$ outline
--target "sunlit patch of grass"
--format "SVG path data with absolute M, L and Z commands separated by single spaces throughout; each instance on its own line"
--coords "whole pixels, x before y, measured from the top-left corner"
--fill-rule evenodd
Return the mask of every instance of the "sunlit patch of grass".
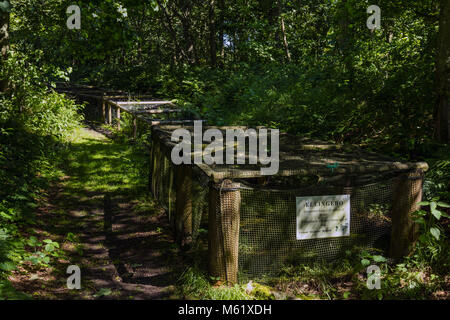
M 83 130 L 77 130 L 71 138 L 71 151 L 67 156 L 67 160 L 63 163 L 66 173 L 72 178 L 64 182 L 64 187 L 67 193 L 66 196 L 78 197 L 82 201 L 89 201 L 89 197 L 93 193 L 97 194 L 111 192 L 118 192 L 132 194 L 142 194 L 145 189 L 146 178 L 142 173 L 146 171 L 145 161 L 147 160 L 142 151 L 131 145 L 111 142 L 103 136 L 85 129 Z
M 155 200 L 151 198 L 143 196 L 138 199 L 138 201 L 133 208 L 134 211 L 139 214 L 151 215 L 155 214 L 159 214 L 161 209 L 157 206 Z
M 313 296 L 328 299 L 334 299 L 340 295 L 336 286 L 336 282 L 343 282 L 350 281 L 355 274 L 355 270 L 351 263 L 346 260 L 342 260 L 335 263 L 329 263 L 319 262 L 309 265 L 286 266 L 281 269 L 280 276 L 267 282 L 285 291 L 288 286 L 293 292 L 293 294 L 303 299 L 307 296 Z
M 189 299 L 218 300 L 254 300 L 255 297 L 246 293 L 244 285 L 237 285 L 229 287 L 225 286 L 216 287 L 211 285 L 206 274 L 201 271 L 196 267 L 190 267 L 182 274 L 179 280 L 179 289 L 180 293 L 184 298 Z

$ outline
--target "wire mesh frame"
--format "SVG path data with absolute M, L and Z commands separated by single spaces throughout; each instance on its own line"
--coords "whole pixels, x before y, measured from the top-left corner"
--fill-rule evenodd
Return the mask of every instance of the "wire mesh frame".
M 209 179 L 203 172 L 194 166 L 174 165 L 170 159 L 170 151 L 159 140 L 157 136 L 152 136 L 150 163 L 150 176 L 149 181 L 150 189 L 155 198 L 162 206 L 165 209 L 178 241 L 182 244 L 196 240 L 199 234 L 201 225 L 207 222 L 208 217 Z
M 393 179 L 384 183 L 378 183 L 356 187 L 322 187 L 306 188 L 302 190 L 269 190 L 248 188 L 244 186 L 241 189 L 241 203 L 239 242 L 239 272 L 241 280 L 252 277 L 277 274 L 285 264 L 294 264 L 309 263 L 320 260 L 329 261 L 345 256 L 345 252 L 356 246 L 368 249 L 376 248 L 387 250 L 391 229 L 390 213 L 392 200 L 392 193 Z M 296 197 L 305 196 L 330 195 L 343 195 L 350 194 L 350 236 L 342 237 L 301 240 L 296 240 Z
M 191 240 L 195 241 L 202 221 L 208 220 L 209 253 L 208 258 L 211 275 L 220 277 L 229 282 L 240 280 L 268 275 L 277 273 L 284 264 L 295 263 L 307 263 L 318 260 L 333 260 L 340 256 L 355 245 L 369 249 L 376 248 L 387 250 L 389 246 L 391 230 L 391 213 L 395 188 L 399 189 L 406 187 L 396 182 L 403 173 L 393 172 L 373 183 L 366 183 L 372 179 L 348 179 L 345 187 L 333 185 L 327 186 L 315 184 L 307 188 L 276 190 L 263 187 L 257 188 L 245 183 L 246 179 L 242 179 L 239 188 L 233 187 L 217 192 L 220 185 L 215 183 L 194 165 L 190 166 L 191 186 L 183 198 L 176 194 L 181 191 L 177 185 L 177 176 L 185 174 L 183 170 L 177 172 L 177 167 L 170 160 L 170 150 L 156 135 L 152 136 L 152 190 L 155 196 L 167 211 L 171 222 L 175 230 L 182 231 L 186 222 L 178 220 L 183 216 L 175 213 L 179 199 L 192 199 L 189 219 Z M 351 194 L 351 221 L 349 237 L 304 240 L 298 241 L 295 237 L 295 197 L 300 196 Z M 420 200 L 415 191 L 413 196 L 406 192 L 407 196 L 402 202 L 407 211 Z

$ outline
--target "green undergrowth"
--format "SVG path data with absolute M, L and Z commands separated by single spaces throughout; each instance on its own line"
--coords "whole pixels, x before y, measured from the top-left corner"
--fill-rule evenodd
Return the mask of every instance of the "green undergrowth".
M 330 263 L 318 262 L 308 265 L 292 265 L 283 267 L 278 277 L 268 280 L 268 284 L 282 291 L 288 292 L 301 299 L 329 299 L 333 300 L 350 299 L 378 300 L 385 299 L 448 299 L 449 280 L 448 275 L 448 269 L 433 267 L 423 252 L 425 246 L 430 244 L 420 242 L 416 243 L 412 254 L 401 261 L 395 263 L 389 259 L 379 254 L 373 254 L 361 249 L 349 250 L 346 257 Z M 369 283 L 373 283 L 373 279 L 368 272 L 368 266 L 377 266 L 380 270 L 380 288 L 370 288 Z M 441 263 L 444 263 L 449 252 L 447 247 L 439 258 Z
M 83 225 L 72 225 L 67 213 L 84 216 L 88 213 L 89 207 L 101 207 L 104 194 L 117 195 L 133 198 L 138 209 L 147 214 L 156 208 L 146 193 L 147 171 L 145 150 L 134 144 L 113 142 L 95 131 L 82 128 L 75 128 L 64 138 L 62 146 L 49 157 L 44 157 L 36 172 L 30 172 L 31 182 L 25 183 L 17 195 L 9 197 L 23 203 L 12 207 L 13 201 L 0 203 L 0 299 L 22 299 L 30 296 L 17 291 L 8 281 L 11 272 L 20 270 L 19 274 L 26 273 L 40 272 L 53 269 L 58 265 L 58 261 L 70 259 L 69 253 L 62 250 L 63 244 L 73 247 L 78 256 L 83 256 L 83 248 L 79 241 L 79 236 L 73 229 L 83 230 Z M 37 210 L 48 201 L 53 202 L 45 222 L 37 216 Z M 48 199 L 54 187 L 60 188 L 56 199 Z M 52 298 L 52 296 L 41 296 L 37 293 L 38 298 Z
M 7 59 L 3 60 L 0 77 L 8 80 L 4 91 L 0 93 L 0 299 L 14 299 L 24 296 L 15 292 L 8 280 L 9 274 L 25 261 L 39 261 L 45 264 L 50 262 L 49 256 L 57 252 L 57 248 L 46 239 L 48 243 L 38 247 L 30 245 L 31 230 L 36 224 L 36 212 L 40 202 L 48 196 L 47 192 L 52 182 L 58 179 L 62 172 L 56 167 L 70 143 L 70 136 L 74 129 L 79 127 L 82 119 L 81 106 L 48 88 L 45 83 L 47 79 L 42 76 L 43 70 L 35 65 L 30 58 L 12 51 Z
M 193 266 L 188 268 L 179 278 L 179 292 L 183 298 L 197 300 L 197 299 L 206 300 L 252 300 L 256 297 L 247 293 L 246 293 L 244 285 L 237 284 L 233 286 L 214 286 L 211 284 L 213 280 L 197 267 Z
M 281 268 L 278 275 L 266 276 L 253 279 L 242 280 L 234 286 L 213 285 L 219 281 L 207 275 L 209 274 L 195 262 L 188 266 L 179 279 L 178 284 L 178 294 L 185 299 L 246 300 L 284 300 L 288 299 L 309 300 L 338 300 L 357 299 L 370 300 L 413 299 L 417 300 L 430 299 L 448 299 L 449 282 L 448 271 L 448 262 L 449 250 L 448 246 L 443 248 L 436 257 L 434 263 L 430 263 L 429 254 L 431 244 L 427 241 L 417 241 L 414 247 L 412 254 L 401 261 L 395 262 L 379 253 L 373 251 L 369 252 L 361 248 L 355 248 L 346 252 L 346 256 L 332 262 L 318 261 L 314 263 L 295 265 L 286 265 Z M 374 281 L 368 271 L 368 266 L 376 266 L 380 268 L 380 289 L 367 286 Z M 441 239 L 440 244 L 445 247 L 445 241 Z

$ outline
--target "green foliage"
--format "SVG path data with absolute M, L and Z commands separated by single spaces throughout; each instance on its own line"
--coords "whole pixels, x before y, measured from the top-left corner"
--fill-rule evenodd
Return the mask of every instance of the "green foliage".
M 112 290 L 108 288 L 103 288 L 101 289 L 97 292 L 97 293 L 93 295 L 93 297 L 98 298 L 105 296 L 108 296 L 112 294 Z
M 5 281 L 10 271 L 14 270 L 16 265 L 27 259 L 37 264 L 46 265 L 50 264 L 50 257 L 57 257 L 60 253 L 58 249 L 59 244 L 48 239 L 40 245 L 35 238 L 25 239 L 23 235 L 24 228 L 35 223 L 34 214 L 41 195 L 41 190 L 46 188 L 50 179 L 57 174 L 54 167 L 66 145 L 70 132 L 79 126 L 82 118 L 79 107 L 72 101 L 47 88 L 43 74 L 43 70 L 30 63 L 29 56 L 12 52 L 7 60 L 3 61 L 0 71 L 0 78 L 8 80 L 7 89 L 0 96 L 0 200 L 0 268 L 0 281 L 4 288 L 9 288 Z M 4 298 L 12 298 L 10 289 L 5 289 L 2 293 Z M 33 248 L 34 252 L 31 256 L 26 252 L 27 247 Z
M 43 267 L 48 267 L 52 257 L 59 258 L 63 256 L 63 252 L 60 250 L 58 250 L 60 247 L 58 243 L 53 241 L 50 239 L 46 239 L 42 241 L 43 242 L 38 241 L 36 237 L 32 236 L 26 242 L 27 245 L 31 247 L 33 251 L 30 255 L 25 258 L 25 260 L 30 261 L 33 265 L 37 265 Z
M 7 281 L 1 280 L 0 278 L 0 300 L 7 300 L 5 299 L 12 300 L 29 300 L 30 298 L 29 296 L 18 291 Z
M 430 168 L 426 175 L 426 178 L 424 184 L 424 189 L 425 197 L 429 199 L 436 197 L 439 197 L 448 201 L 450 201 L 450 160 L 448 160 L 449 156 L 448 151 L 442 155 L 438 155 L 436 156 L 442 159 L 434 159 L 433 163 Z
M 431 269 L 427 259 L 421 261 L 422 257 L 415 255 L 408 257 L 403 261 L 396 264 L 378 253 L 369 252 L 360 248 L 356 248 L 348 251 L 346 258 L 336 260 L 332 262 L 318 262 L 312 265 L 285 266 L 278 277 L 268 282 L 279 288 L 289 287 L 291 292 L 301 299 L 317 298 L 322 299 L 358 299 L 371 300 L 412 299 L 432 299 L 434 293 L 445 291 L 447 286 L 445 276 L 438 276 L 447 274 L 448 270 L 444 268 L 438 273 L 438 269 Z M 380 269 L 380 289 L 369 289 L 367 285 L 367 267 L 371 265 L 377 265 Z
M 82 11 L 82 30 L 67 30 L 65 9 L 72 2 L 64 0 L 51 1 L 15 0 L 12 12 L 12 47 L 33 57 L 52 79 L 61 78 L 125 90 L 150 93 L 161 98 L 177 99 L 178 103 L 214 124 L 240 124 L 273 126 L 292 132 L 360 144 L 406 158 L 427 155 L 433 148 L 431 127 L 433 119 L 435 92 L 435 45 L 439 12 L 435 0 L 378 2 L 382 10 L 382 29 L 372 32 L 366 26 L 368 1 L 312 1 L 216 1 L 211 9 L 209 2 L 150 1 L 144 2 L 132 0 L 79 3 Z M 287 58 L 283 40 L 285 35 L 291 57 Z M 214 32 L 214 44 L 205 34 Z M 281 18 L 285 25 L 285 34 L 281 33 Z M 47 19 L 36 18 L 45 15 Z
M 413 213 L 414 220 L 420 227 L 420 235 L 415 247 L 414 257 L 418 263 L 431 265 L 437 270 L 448 270 L 450 266 L 449 252 L 450 246 L 448 243 L 445 228 L 448 229 L 449 225 L 442 224 L 442 218 L 449 218 L 448 214 L 442 210 L 450 207 L 447 203 L 438 200 L 440 198 L 434 198 L 429 201 L 424 201 L 420 203 L 423 207 L 428 207 L 428 210 L 422 209 Z
M 374 258 L 370 263 L 376 265 L 380 268 L 381 274 L 380 283 L 381 289 L 369 289 L 366 283 L 367 275 L 364 268 L 360 270 L 360 277 L 351 293 L 358 294 L 361 299 L 373 299 L 377 300 L 386 299 L 413 299 L 417 300 L 433 298 L 433 294 L 446 289 L 446 282 L 445 277 L 439 277 L 437 272 L 439 272 L 439 268 L 430 269 L 430 263 L 429 258 L 420 253 L 416 249 L 416 254 L 406 258 L 403 262 L 396 264 L 389 263 L 384 257 L 378 256 L 378 259 Z M 444 267 L 440 272 L 446 273 L 448 269 Z M 422 246 L 420 241 L 415 248 Z
M 211 285 L 206 274 L 198 269 L 197 267 L 190 267 L 179 277 L 179 286 L 182 296 L 188 299 L 222 300 L 253 300 L 255 297 L 246 293 L 244 288 L 245 287 L 237 284 L 231 287 L 223 286 L 215 287 Z
M 422 226 L 425 231 L 425 237 L 428 231 L 438 241 L 440 237 L 441 231 L 437 225 L 439 220 L 443 217 L 450 218 L 450 216 L 437 208 L 439 207 L 446 208 L 450 208 L 450 205 L 439 201 L 439 198 L 434 198 L 430 201 L 424 201 L 420 202 L 420 206 L 429 206 L 430 212 L 423 210 L 419 210 L 414 213 L 415 217 L 415 222 Z

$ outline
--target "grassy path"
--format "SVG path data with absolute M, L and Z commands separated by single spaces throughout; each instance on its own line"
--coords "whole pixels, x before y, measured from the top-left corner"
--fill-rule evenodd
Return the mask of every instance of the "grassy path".
M 124 143 L 113 142 L 94 130 L 84 128 L 78 132 L 76 137 L 61 168 L 60 181 L 50 190 L 46 201 L 41 204 L 37 214 L 37 224 L 28 233 L 40 240 L 50 239 L 59 243 L 61 247 L 49 266 L 43 266 L 28 264 L 15 271 L 11 279 L 16 288 L 34 297 L 44 299 L 93 299 L 98 298 L 121 299 L 162 299 L 171 295 L 176 276 L 169 266 L 177 264 L 176 247 L 171 239 L 165 215 L 146 195 L 147 169 L 145 165 L 145 154 Z M 77 265 L 81 268 L 82 290 L 70 290 L 66 288 L 66 268 L 70 265 Z

